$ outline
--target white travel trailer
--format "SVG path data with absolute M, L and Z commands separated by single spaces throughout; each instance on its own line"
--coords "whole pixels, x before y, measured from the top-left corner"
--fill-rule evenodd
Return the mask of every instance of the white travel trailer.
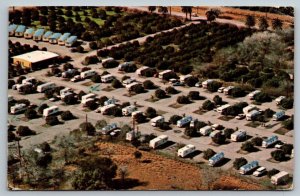
M 51 89 L 55 88 L 56 86 L 54 82 L 47 82 L 49 83 L 42 84 L 38 86 L 37 87 L 37 92 L 41 92 L 40 93 L 45 91 Z
M 190 123 L 190 127 L 195 127 L 196 123 L 198 120 L 199 119 L 192 119 L 192 121 Z
M 117 106 L 114 104 L 110 104 L 102 107 L 101 106 L 100 112 L 104 115 L 106 115 L 109 110 Z
M 219 153 L 218 153 L 213 156 L 209 159 L 209 164 L 208 162 L 209 166 L 214 166 L 218 163 L 224 159 L 224 154 L 225 153 L 221 152 Z
M 185 146 L 184 147 L 179 149 L 177 153 L 179 157 L 182 157 L 183 158 L 192 153 L 195 152 L 196 148 L 194 145 L 190 144 L 189 144 Z
M 230 95 L 232 90 L 236 87 L 233 86 L 229 86 L 225 88 L 224 89 L 223 91 L 225 95 Z
M 124 116 L 128 116 L 132 114 L 132 112 L 133 112 L 137 111 L 137 107 L 133 105 L 129 105 L 131 106 L 128 106 L 122 109 L 122 115 Z
M 200 128 L 199 132 L 204 136 L 208 136 L 213 130 L 211 126 L 207 125 L 207 126 Z
M 288 182 L 289 178 L 289 173 L 284 171 L 282 171 L 276 174 L 271 177 L 271 183 L 275 185 L 286 184 Z
M 137 82 L 132 82 L 134 83 L 131 83 L 125 86 L 128 91 L 131 91 L 132 90 L 134 86 L 141 85 L 141 84 Z
M 128 78 L 130 79 L 127 79 L 123 81 L 122 82 L 123 85 L 128 85 L 134 82 L 135 82 L 137 81 L 133 78 Z
M 74 73 L 78 70 L 74 69 L 69 69 L 66 71 L 62 72 L 62 77 L 65 78 L 70 77 L 70 75 L 74 75 Z
M 57 113 L 58 111 L 59 113 L 59 109 L 58 106 L 52 106 L 43 110 L 43 116 L 46 117 Z
M 239 173 L 243 175 L 244 175 L 258 168 L 259 166 L 259 165 L 258 161 L 253 161 L 249 163 L 248 163 L 245 165 L 241 167 L 240 166 Z
M 182 127 L 186 125 L 191 122 L 193 118 L 191 116 L 188 116 L 184 117 L 181 119 L 177 121 L 177 127 Z
M 111 57 L 109 57 L 107 58 L 102 60 L 102 64 L 108 61 L 111 61 L 115 59 Z
M 254 105 L 249 105 L 243 108 L 243 113 L 246 114 L 254 110 L 258 110 L 258 108 Z
M 252 120 L 260 114 L 262 113 L 257 110 L 252 110 L 252 111 L 246 114 L 246 119 L 247 121 L 251 121 Z
M 286 100 L 286 97 L 284 96 L 279 96 L 279 97 L 275 99 L 276 105 L 280 105 L 285 98 Z
M 222 132 L 219 130 L 214 130 L 216 131 L 212 131 L 209 135 L 209 137 L 213 138 L 218 134 Z
M 164 135 L 161 135 L 153 139 L 149 142 L 149 147 L 153 148 L 153 149 L 157 148 L 157 147 L 162 145 L 166 143 L 168 140 L 168 136 Z
M 215 80 L 209 79 L 207 80 L 202 82 L 202 87 L 205 89 L 207 89 L 208 85 L 214 81 Z
M 31 83 L 33 83 L 36 79 L 34 77 L 30 77 L 22 80 L 22 84 Z
M 89 77 L 93 76 L 97 74 L 97 72 L 93 70 L 88 70 L 80 73 L 80 77 L 83 79 L 85 79 Z
M 11 107 L 10 109 L 10 113 L 12 114 L 16 114 L 20 112 L 25 111 L 27 108 L 26 104 L 20 103 L 22 104 L 17 104 Z
M 133 64 L 133 62 L 126 62 L 119 64 L 118 69 L 118 71 L 124 71 L 125 68 Z
M 116 78 L 112 75 L 110 74 L 106 74 L 108 75 L 101 76 L 101 82 L 106 83 L 110 82 Z
M 248 94 L 248 96 L 252 101 L 256 95 L 262 92 L 260 90 L 256 90 Z
M 217 112 L 221 113 L 226 109 L 231 106 L 230 104 L 227 104 L 223 105 L 217 108 Z
M 273 121 L 277 121 L 281 119 L 285 116 L 285 112 L 283 111 L 278 111 L 280 112 L 276 112 L 273 116 Z
M 70 88 L 66 88 L 68 87 L 65 88 L 61 90 L 60 91 L 60 98 L 63 99 L 64 98 L 71 93 L 72 93 L 72 89 Z
M 173 73 L 173 71 L 171 70 L 166 70 L 161 72 L 160 72 L 158 76 L 160 79 L 164 79 L 166 75 L 167 76 L 169 74 Z
M 262 147 L 267 148 L 272 145 L 279 141 L 278 138 L 279 137 L 274 135 L 267 138 L 267 139 L 262 142 Z
M 193 76 L 190 74 L 186 75 L 181 75 L 180 78 L 180 82 L 184 82 L 189 78 Z
M 81 101 L 82 104 L 86 104 L 87 100 L 90 99 L 95 99 L 96 95 L 97 94 L 90 93 L 89 94 L 82 96 Z
M 135 115 L 139 114 L 143 114 L 143 112 L 141 111 L 137 111 L 139 110 L 135 111 L 131 113 L 131 117 L 134 118 L 135 116 Z
M 243 140 L 247 135 L 246 131 L 242 130 L 239 130 L 231 134 L 231 141 L 234 141 L 235 142 Z
M 108 134 L 112 131 L 116 129 L 117 129 L 117 124 L 115 123 L 111 123 L 113 124 L 110 124 L 102 128 L 102 130 L 101 130 L 103 134 Z
M 151 69 L 147 66 L 143 66 L 141 67 L 138 69 L 137 69 L 135 73 L 140 76 L 143 75 L 143 74 L 146 70 Z
M 151 121 L 150 121 L 152 126 L 156 127 L 157 125 L 164 122 L 164 117 L 162 116 L 158 116 L 156 117 L 151 119 Z

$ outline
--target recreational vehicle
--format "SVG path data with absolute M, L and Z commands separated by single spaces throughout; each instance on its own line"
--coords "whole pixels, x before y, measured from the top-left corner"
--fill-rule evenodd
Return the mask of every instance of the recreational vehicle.
M 61 74 L 62 78 L 66 78 L 71 77 L 75 74 L 77 70 L 75 69 L 69 69 L 66 71 L 62 72 L 62 76 Z
M 95 99 L 96 98 L 96 94 L 90 93 L 89 94 L 82 96 L 81 101 L 82 104 L 86 104 L 87 100 L 90 99 Z
M 225 88 L 224 87 L 224 91 L 223 89 L 225 95 L 230 95 L 232 91 L 235 87 L 233 86 L 229 86 Z
M 15 36 L 18 37 L 23 37 L 24 35 L 24 31 L 25 33 L 26 27 L 23 25 L 19 25 L 16 30 L 15 32 Z
M 47 82 L 49 83 L 42 84 L 38 86 L 37 87 L 37 92 L 40 92 L 41 93 L 47 90 L 55 88 L 56 86 L 54 82 Z
M 207 125 L 207 126 L 200 128 L 199 132 L 204 136 L 208 136 L 213 130 L 212 127 Z
M 202 87 L 205 89 L 207 89 L 208 85 L 214 81 L 212 79 L 208 79 L 208 80 L 202 82 Z
M 252 101 L 256 95 L 262 92 L 260 90 L 256 90 L 248 94 L 248 96 Z
M 85 78 L 91 77 L 97 74 L 97 72 L 93 70 L 89 70 L 87 71 L 81 72 L 80 77 L 83 79 L 87 79 Z
M 137 82 L 132 82 L 134 83 L 131 83 L 125 86 L 128 91 L 131 91 L 133 88 L 134 87 L 138 85 L 142 85 L 141 84 Z
M 124 71 L 125 68 L 133 64 L 133 62 L 125 62 L 121 64 L 118 66 L 118 71 Z
M 166 143 L 168 140 L 168 136 L 164 135 L 161 135 L 153 139 L 149 142 L 149 147 L 153 148 L 153 149 L 157 148 L 157 147 L 162 145 Z
M 262 175 L 267 172 L 266 168 L 264 167 L 259 167 L 254 173 L 253 171 L 253 176 L 258 177 Z
M 10 24 L 8 28 L 9 34 L 9 36 L 13 36 L 14 35 L 17 28 L 17 25 L 15 24 Z
M 59 110 L 58 106 L 52 106 L 43 110 L 43 116 L 46 117 L 54 114 L 58 112 L 59 112 Z
M 124 116 L 128 116 L 132 114 L 132 112 L 137 111 L 137 107 L 133 105 L 129 105 L 131 106 L 128 106 L 122 109 L 122 115 Z
M 77 41 L 77 36 L 71 36 L 66 40 L 65 45 L 65 46 L 70 47 L 72 47 Z
M 108 61 L 111 61 L 115 59 L 111 57 L 109 57 L 107 58 L 102 60 L 102 64 Z
M 108 134 L 112 131 L 116 129 L 117 129 L 117 124 L 115 123 L 111 123 L 113 124 L 110 124 L 102 128 L 101 130 L 103 134 Z
M 184 126 L 191 122 L 192 121 L 192 117 L 191 116 L 188 116 L 184 117 L 181 119 L 177 121 L 177 127 L 179 127 L 179 128 Z
M 273 135 L 273 136 L 268 137 L 267 139 L 262 142 L 262 147 L 267 148 L 272 145 L 278 142 L 279 140 L 278 141 L 278 136 Z
M 116 104 L 117 100 L 113 98 L 109 99 L 104 102 L 104 105 Z
M 224 154 L 225 153 L 222 152 L 218 153 L 213 156 L 209 159 L 209 166 L 214 166 L 218 163 L 224 159 Z
M 130 83 L 136 82 L 136 80 L 132 78 L 128 78 L 130 79 L 127 79 L 123 81 L 122 80 L 122 84 L 126 86 L 127 85 L 132 84 Z
M 288 182 L 289 178 L 289 173 L 285 172 L 286 171 L 282 171 L 276 174 L 271 177 L 271 183 L 275 185 L 286 184 Z
M 20 91 L 20 93 L 24 90 L 22 89 L 28 86 L 32 86 L 32 84 L 30 83 L 25 83 L 23 84 L 17 84 L 16 88 L 19 93 Z
M 69 37 L 71 34 L 69 33 L 64 33 L 58 40 L 58 44 L 61 45 L 65 45 L 66 41 Z
M 33 40 L 35 41 L 39 41 L 42 40 L 42 37 L 45 31 L 44 29 L 40 29 L 36 30 L 33 36 Z
M 214 130 L 216 131 L 212 131 L 209 135 L 209 137 L 213 138 L 218 134 L 222 132 L 219 130 Z
M 217 108 L 217 112 L 221 113 L 222 114 L 227 108 L 231 106 L 230 104 L 226 104 L 224 105 L 223 105 Z
M 11 107 L 10 109 L 10 113 L 12 114 L 16 114 L 20 112 L 25 111 L 27 108 L 26 104 L 24 104 L 20 103 L 22 104 L 17 104 Z
M 66 88 L 68 87 L 65 88 L 61 90 L 60 91 L 60 97 L 61 99 L 65 98 L 68 94 L 73 93 L 72 89 L 70 88 Z
M 138 69 L 137 69 L 135 73 L 139 76 L 145 75 L 144 74 L 145 72 L 151 68 L 147 66 L 143 66 L 141 67 Z
M 34 29 L 32 28 L 30 28 L 26 30 L 24 34 L 24 38 L 29 39 L 31 39 L 32 38 L 34 33 Z
M 253 161 L 249 163 L 248 163 L 245 165 L 241 167 L 240 166 L 239 173 L 243 175 L 244 175 L 258 168 L 259 166 L 259 165 L 258 161 Z
M 33 82 L 37 80 L 33 77 L 30 77 L 22 80 L 22 84 L 31 83 L 35 83 Z
M 48 37 L 49 43 L 53 44 L 57 44 L 58 43 L 58 39 L 63 35 L 60 33 L 56 33 L 52 34 L 49 38 Z
M 190 127 L 195 127 L 196 123 L 197 123 L 198 119 L 192 119 L 192 121 L 190 123 Z
M 254 105 L 249 105 L 243 108 L 243 113 L 246 114 L 254 110 L 258 110 L 258 108 Z
M 186 75 L 184 75 L 180 76 L 180 82 L 184 83 L 184 81 L 185 83 L 187 79 L 193 76 L 190 74 Z
M 279 96 L 279 97 L 275 99 L 276 105 L 280 105 L 285 98 L 286 100 L 286 97 L 284 96 Z
M 164 122 L 164 117 L 162 116 L 156 116 L 158 117 L 152 118 L 150 122 L 151 122 L 151 125 L 155 127 Z
M 52 31 L 48 31 L 43 35 L 42 39 L 44 42 L 48 42 L 51 35 L 53 34 Z
M 247 134 L 246 131 L 242 130 L 239 130 L 231 134 L 231 141 L 237 142 L 242 140 L 246 138 Z
M 106 83 L 110 82 L 116 78 L 112 75 L 110 74 L 106 74 L 108 75 L 101 76 L 101 82 Z
M 195 152 L 196 148 L 194 145 L 190 144 L 189 144 L 185 146 L 184 147 L 179 149 L 177 155 L 178 153 L 178 156 L 183 158 L 192 153 Z
M 138 111 L 134 111 L 131 113 L 131 117 L 134 118 L 136 118 L 134 117 L 138 114 L 144 114 L 142 113 L 144 112 L 140 111 L 136 110 Z
M 161 72 L 160 72 L 158 76 L 160 79 L 164 79 L 169 75 L 173 74 L 173 71 L 171 70 L 166 70 Z
M 285 116 L 285 112 L 283 111 L 278 111 L 280 112 L 276 112 L 273 116 L 273 121 L 277 121 L 281 119 Z
M 100 112 L 104 115 L 106 115 L 110 109 L 114 108 L 117 106 L 114 104 L 111 104 L 101 107 Z
M 252 110 L 252 111 L 246 114 L 246 120 L 249 121 L 253 120 L 254 119 L 259 115 L 261 114 L 261 112 L 257 110 Z

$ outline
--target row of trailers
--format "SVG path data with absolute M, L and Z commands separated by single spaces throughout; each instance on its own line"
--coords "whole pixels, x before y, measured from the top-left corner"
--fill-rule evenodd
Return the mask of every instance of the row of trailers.
M 9 36 L 22 37 L 23 37 L 27 39 L 32 39 L 35 41 L 41 41 L 48 42 L 52 44 L 64 45 L 68 47 L 72 47 L 77 41 L 77 36 L 73 36 L 72 37 L 70 33 L 65 33 L 63 34 L 55 32 L 49 31 L 45 31 L 47 30 L 40 28 L 41 29 L 27 28 L 23 25 L 10 24 L 8 30 L 9 28 Z

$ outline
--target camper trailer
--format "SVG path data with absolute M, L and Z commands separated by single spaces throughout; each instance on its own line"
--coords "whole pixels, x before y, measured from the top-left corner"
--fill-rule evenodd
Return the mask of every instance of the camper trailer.
M 161 72 L 160 72 L 158 76 L 160 79 L 165 79 L 168 75 L 173 74 L 173 71 L 171 70 L 166 70 Z
M 90 93 L 89 94 L 82 96 L 81 101 L 82 104 L 87 104 L 85 103 L 89 100 L 87 99 L 95 99 L 96 98 L 96 94 Z
M 258 168 L 259 166 L 259 165 L 258 161 L 253 161 L 249 163 L 248 163 L 245 165 L 241 167 L 240 166 L 239 173 L 243 175 L 244 175 Z
M 265 167 L 259 167 L 254 173 L 253 171 L 253 176 L 257 177 L 261 176 L 268 171 L 266 169 Z
M 157 148 L 157 147 L 162 145 L 166 143 L 168 140 L 168 136 L 164 135 L 161 135 L 153 139 L 149 142 L 149 147 L 153 148 L 153 149 Z
M 184 126 L 191 122 L 192 121 L 192 117 L 191 116 L 188 116 L 184 117 L 181 119 L 177 121 L 177 127 L 179 127 L 179 128 Z
M 242 130 L 239 130 L 231 134 L 231 141 L 237 142 L 242 140 L 246 138 L 247 134 L 246 131 Z
M 15 36 L 18 37 L 23 37 L 24 35 L 24 31 L 25 33 L 26 27 L 23 25 L 19 25 L 16 30 L 15 32 Z
M 56 87 L 55 83 L 51 82 L 47 82 L 49 83 L 42 84 L 38 86 L 37 87 L 37 92 L 40 92 L 41 93 L 47 90 L 52 89 Z
M 278 111 L 280 112 L 276 112 L 273 116 L 273 121 L 277 121 L 282 119 L 285 115 L 285 112 L 283 111 Z
M 35 80 L 37 80 L 33 77 L 30 77 L 22 80 L 22 84 L 30 83 L 34 83 Z
M 123 81 L 122 80 L 122 84 L 126 86 L 127 85 L 128 85 L 132 83 L 137 81 L 133 78 L 128 78 L 130 79 L 127 79 Z
M 139 76 L 145 75 L 144 74 L 145 72 L 150 69 L 148 66 L 144 66 L 142 67 L 138 69 L 137 69 L 135 73 Z
M 59 113 L 59 109 L 58 106 L 52 106 L 43 110 L 43 116 L 46 117 L 57 113 L 58 111 Z
M 102 60 L 102 64 L 108 61 L 111 61 L 115 59 L 111 57 L 109 57 L 107 58 Z
M 212 131 L 209 135 L 209 137 L 213 138 L 218 134 L 222 132 L 219 130 L 216 130 Z
M 200 134 L 204 135 L 202 136 L 207 136 L 213 131 L 212 127 L 207 125 L 207 126 L 200 128 L 199 133 L 200 131 Z
M 208 80 L 202 82 L 202 87 L 205 89 L 207 89 L 208 85 L 214 81 L 212 79 L 208 79 Z
M 64 33 L 58 40 L 58 44 L 61 45 L 65 45 L 66 41 L 69 37 L 71 34 L 69 33 Z
M 254 105 L 249 105 L 243 108 L 243 113 L 246 114 L 254 110 L 258 110 L 258 108 Z
M 65 46 L 70 47 L 74 46 L 74 45 L 77 41 L 77 36 L 71 36 L 66 40 L 65 45 Z
M 116 104 L 117 100 L 113 98 L 109 99 L 104 102 L 104 105 Z
M 275 185 L 286 184 L 288 182 L 289 178 L 289 173 L 285 172 L 286 171 L 282 171 L 276 174 L 271 177 L 271 183 Z
M 230 95 L 232 91 L 235 87 L 233 86 L 229 86 L 225 88 L 224 89 L 223 91 L 225 95 Z
M 286 97 L 284 96 L 279 96 L 279 97 L 275 99 L 276 105 L 280 105 L 285 98 L 286 100 Z
M 139 114 L 143 114 L 143 112 L 138 110 L 137 111 L 133 111 L 131 114 L 131 117 L 134 118 L 135 118 L 135 115 Z
M 246 114 L 246 120 L 248 121 L 252 121 L 250 120 L 256 119 L 254 118 L 261 114 L 261 112 L 257 110 L 252 110 L 252 111 Z
M 118 69 L 118 71 L 124 71 L 125 68 L 133 64 L 133 62 L 126 62 L 119 64 Z
M 17 104 L 13 106 L 10 108 L 10 113 L 12 114 L 16 114 L 20 112 L 25 111 L 27 108 L 26 104 Z
M 197 123 L 198 119 L 192 119 L 192 121 L 190 123 L 190 127 L 195 127 L 196 123 Z
M 223 111 L 225 111 L 228 107 L 232 106 L 230 104 L 226 104 L 224 105 L 223 105 L 217 108 L 217 112 L 221 113 L 222 115 Z
M 85 78 L 91 77 L 97 74 L 97 72 L 93 70 L 89 70 L 87 71 L 81 72 L 80 77 L 83 79 L 87 79 Z
M 65 88 L 61 90 L 60 91 L 60 98 L 63 99 L 68 95 L 71 93 L 73 93 L 72 89 L 70 88 L 66 88 L 68 87 Z
M 185 146 L 184 147 L 179 149 L 177 153 L 178 155 L 178 157 L 182 157 L 183 158 L 192 153 L 195 152 L 196 148 L 194 145 L 190 144 L 189 144 Z
M 268 137 L 267 139 L 262 142 L 262 147 L 267 148 L 272 145 L 278 142 L 279 140 L 278 141 L 278 136 L 273 135 L 273 136 Z
M 60 33 L 56 33 L 52 34 L 49 38 L 48 37 L 49 43 L 53 44 L 57 44 L 58 43 L 58 39 L 63 35 Z
M 48 31 L 43 35 L 42 40 L 42 41 L 47 42 L 48 42 L 51 35 L 53 34 L 52 31 Z
M 113 124 L 110 124 L 102 128 L 101 130 L 103 134 L 108 134 L 112 131 L 116 129 L 117 129 L 117 124 L 115 123 L 111 123 Z
M 260 90 L 256 90 L 248 94 L 248 96 L 252 101 L 256 95 L 262 92 Z
M 20 94 L 21 93 L 23 92 L 23 88 L 27 87 L 28 86 L 32 86 L 32 84 L 30 83 L 25 83 L 23 84 L 18 84 L 17 86 L 17 90 Z
M 63 77 L 61 78 L 66 78 L 71 77 L 73 77 L 71 76 L 75 74 L 77 70 L 75 69 L 69 69 L 66 71 L 62 72 L 61 76 Z
M 15 24 L 10 24 L 8 28 L 9 34 L 9 36 L 14 36 L 15 32 L 17 28 L 17 25 Z
M 218 163 L 224 159 L 224 154 L 225 153 L 222 152 L 218 153 L 213 156 L 209 159 L 209 166 L 214 166 Z
M 184 75 L 180 76 L 180 82 L 184 83 L 184 81 L 185 83 L 187 79 L 193 76 L 190 74 L 186 75 Z
M 101 77 L 101 82 L 106 83 L 113 81 L 115 78 L 113 75 L 109 74 L 102 76 Z
M 150 122 L 151 122 L 151 125 L 155 127 L 164 122 L 164 117 L 162 116 L 156 116 L 158 117 L 152 118 Z
M 117 106 L 114 104 L 110 104 L 102 107 L 101 107 L 100 111 L 103 115 L 107 115 L 108 111 L 113 108 Z
M 45 31 L 44 29 L 40 29 L 36 30 L 33 36 L 33 40 L 35 41 L 39 41 L 42 40 L 42 37 Z
M 31 39 L 32 38 L 34 33 L 34 29 L 32 28 L 30 28 L 26 30 L 24 34 L 24 38 L 29 39 Z
M 133 88 L 134 87 L 138 85 L 142 85 L 141 84 L 137 82 L 132 82 L 134 83 L 131 83 L 125 86 L 128 91 L 131 91 Z
M 132 112 L 137 111 L 137 107 L 133 105 L 129 105 L 131 106 L 128 106 L 122 109 L 122 115 L 124 116 L 128 116 L 132 114 Z

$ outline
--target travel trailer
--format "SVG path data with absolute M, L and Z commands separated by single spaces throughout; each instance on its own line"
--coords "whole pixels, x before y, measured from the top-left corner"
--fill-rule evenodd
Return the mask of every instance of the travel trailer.
M 233 86 L 229 86 L 225 88 L 224 89 L 223 91 L 225 95 L 230 95 L 232 91 L 235 87 Z
M 286 97 L 284 96 L 279 96 L 279 97 L 275 99 L 276 105 L 280 105 L 285 98 L 286 100 Z
M 113 75 L 109 74 L 102 76 L 101 77 L 101 82 L 106 83 L 113 81 L 115 78 Z
M 226 104 L 224 105 L 223 105 L 217 108 L 217 112 L 221 113 L 222 115 L 223 111 L 225 111 L 228 107 L 232 106 L 230 104 Z
M 222 152 L 218 153 L 213 156 L 209 159 L 209 166 L 214 166 L 218 163 L 224 159 L 224 154 L 225 153 Z
M 162 116 L 156 116 L 158 117 L 152 118 L 150 122 L 151 122 L 151 125 L 155 127 L 164 122 L 164 117 Z
M 41 93 L 47 90 L 55 88 L 56 86 L 54 82 L 47 82 L 49 83 L 42 84 L 38 86 L 37 87 L 37 92 L 40 92 Z
M 134 87 L 138 85 L 142 85 L 141 84 L 137 82 L 133 82 L 125 86 L 128 91 L 131 91 L 133 88 Z
M 129 105 L 131 106 L 128 106 L 122 109 L 122 115 L 124 116 L 128 116 L 132 114 L 132 112 L 137 111 L 137 107 L 133 105 Z
M 58 39 L 60 38 L 62 34 L 60 33 L 56 33 L 52 34 L 49 38 L 48 37 L 49 43 L 53 44 L 57 44 L 58 43 Z
M 69 33 L 64 33 L 58 40 L 58 44 L 61 45 L 65 45 L 66 41 L 69 37 L 71 34 Z
M 195 152 L 196 148 L 194 145 L 190 144 L 189 144 L 185 146 L 184 147 L 179 149 L 177 153 L 178 157 L 182 157 L 183 158 L 192 153 Z
M 97 74 L 97 72 L 93 70 L 87 70 L 89 71 L 85 71 L 80 73 L 80 77 L 83 79 L 85 79 L 89 77 L 91 77 Z
M 52 31 L 47 31 L 43 36 L 42 40 L 45 42 L 48 42 L 51 35 L 53 34 Z
M 253 105 L 249 105 L 243 108 L 243 113 L 246 114 L 254 110 L 258 110 L 257 106 Z
M 252 101 L 256 95 L 262 92 L 260 90 L 256 90 L 248 94 L 248 96 Z
M 45 117 L 55 114 L 59 112 L 59 110 L 58 106 L 52 106 L 43 110 L 43 116 Z
M 231 141 L 237 142 L 242 140 L 246 138 L 247 134 L 246 131 L 242 130 L 239 130 L 231 134 Z
M 144 75 L 145 72 L 151 68 L 147 66 L 142 66 L 141 68 L 137 69 L 135 73 L 139 76 Z
M 275 185 L 286 184 L 288 182 L 289 178 L 289 173 L 284 171 L 282 171 L 276 174 L 271 177 L 271 183 Z
M 104 102 L 104 105 L 116 104 L 117 100 L 113 98 L 109 99 Z
M 262 147 L 267 148 L 272 145 L 278 142 L 279 140 L 278 141 L 278 136 L 273 135 L 273 136 L 268 137 L 267 139 L 262 142 Z
M 23 84 L 17 84 L 16 88 L 19 93 L 22 93 L 24 87 L 31 86 L 33 85 L 30 83 L 25 83 Z
M 254 118 L 261 114 L 261 112 L 257 110 L 252 110 L 252 111 L 246 114 L 246 120 L 248 121 L 252 121 L 250 120 L 256 119 Z
M 186 75 L 181 75 L 180 78 L 180 82 L 184 83 L 184 81 L 185 83 L 187 79 L 193 76 L 190 74 Z
M 198 119 L 192 119 L 192 121 L 190 123 L 190 127 L 195 127 L 196 123 L 197 123 Z
M 111 57 L 109 57 L 107 58 L 102 60 L 102 64 L 108 61 L 111 61 L 115 59 Z
M 22 104 L 17 104 L 11 107 L 10 109 L 10 113 L 12 114 L 16 114 L 20 112 L 25 111 L 27 108 L 26 104 L 24 104 L 20 103 Z
M 207 89 L 208 85 L 214 81 L 215 80 L 209 79 L 207 80 L 202 82 L 202 87 L 205 89 Z
M 16 30 L 15 32 L 15 36 L 18 37 L 23 37 L 24 35 L 24 31 L 25 33 L 26 27 L 23 25 L 19 25 Z
M 130 79 L 127 79 L 123 81 L 122 82 L 123 85 L 128 85 L 134 82 L 136 82 L 136 80 L 132 78 L 128 78 Z
M 248 163 L 245 165 L 241 167 L 240 166 L 239 173 L 243 175 L 244 175 L 258 168 L 259 166 L 259 165 L 258 161 L 253 161 L 249 163 Z
M 31 83 L 35 83 L 33 82 L 37 80 L 33 77 L 30 77 L 22 80 L 22 84 Z
M 37 30 L 36 30 L 33 36 L 33 40 L 35 41 L 39 41 L 42 40 L 43 36 L 43 35 L 45 31 L 44 29 L 39 29 Z
M 113 124 L 110 124 L 102 128 L 101 130 L 103 134 L 108 134 L 112 131 L 116 129 L 117 129 L 117 124 L 115 123 L 111 123 Z
M 171 70 L 167 70 L 160 72 L 158 76 L 160 79 L 164 79 L 169 75 L 175 73 Z
M 153 148 L 153 149 L 157 148 L 157 147 L 162 145 L 166 143 L 168 140 L 168 136 L 164 135 L 161 135 L 153 139 L 149 142 L 149 147 Z
M 103 115 L 107 115 L 108 111 L 113 108 L 117 106 L 114 104 L 110 104 L 102 107 L 101 107 L 100 111 Z
M 65 45 L 65 46 L 70 47 L 74 46 L 74 45 L 77 41 L 77 36 L 71 36 L 66 40 Z
M 188 116 L 184 117 L 181 119 L 177 121 L 177 127 L 179 127 L 179 128 L 184 126 L 191 122 L 192 121 L 192 117 L 191 116 Z
M 119 64 L 118 69 L 118 71 L 124 71 L 125 68 L 133 64 L 133 62 L 126 62 Z
M 72 93 L 73 92 L 71 88 L 66 88 L 68 87 L 65 88 L 61 90 L 60 91 L 60 97 L 61 99 L 65 98 L 66 95 Z
M 285 112 L 283 111 L 278 111 L 280 112 L 276 112 L 273 116 L 273 121 L 277 121 L 281 119 L 285 116 Z
M 212 127 L 207 125 L 207 126 L 200 128 L 199 132 L 200 130 L 200 134 L 204 135 L 202 136 L 207 136 L 213 131 Z
M 87 104 L 85 103 L 89 100 L 87 99 L 95 99 L 96 98 L 96 94 L 90 93 L 89 94 L 82 96 L 81 101 L 82 104 Z
M 262 175 L 267 172 L 266 168 L 264 167 L 259 167 L 254 173 L 253 171 L 253 176 L 258 177 Z

